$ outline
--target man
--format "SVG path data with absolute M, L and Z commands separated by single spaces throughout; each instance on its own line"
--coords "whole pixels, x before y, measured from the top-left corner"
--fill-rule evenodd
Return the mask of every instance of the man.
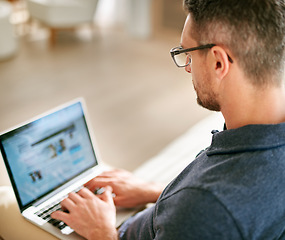
M 192 74 L 192 81 L 197 94 L 197 100 L 200 105 L 211 110 L 222 112 L 227 130 L 214 133 L 210 147 L 200 153 L 188 167 L 161 192 L 160 186 L 148 185 L 137 180 L 131 175 L 123 171 L 115 171 L 109 172 L 92 180 L 77 194 L 73 193 L 62 202 L 63 207 L 69 210 L 69 213 L 55 212 L 52 216 L 64 221 L 80 234 L 89 239 L 183 239 L 285 239 L 285 149 L 285 94 L 283 85 L 284 71 L 285 23 L 285 0 L 184 0 L 184 6 L 188 13 L 181 39 L 181 46 L 170 50 L 176 64 Z M 156 204 L 126 221 L 121 227 L 118 235 L 115 227 L 115 205 L 130 206 L 142 204 L 147 202 L 156 202 Z M 91 191 L 102 186 L 106 187 L 105 193 L 96 197 Z M 113 200 L 112 191 L 117 195 Z M 178 60 L 183 55 L 183 62 Z

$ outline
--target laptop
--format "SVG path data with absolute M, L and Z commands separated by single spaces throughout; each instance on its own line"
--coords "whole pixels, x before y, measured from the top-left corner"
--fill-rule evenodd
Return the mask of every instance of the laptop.
M 50 213 L 60 208 L 60 203 L 70 192 L 79 190 L 86 182 L 107 169 L 99 163 L 98 151 L 95 147 L 94 142 L 86 114 L 86 107 L 83 99 L 76 99 L 21 125 L 0 134 L 0 145 L 1 151 L 5 164 L 22 216 L 33 223 L 61 239 L 83 239 L 63 222 L 51 219 Z M 117 212 L 117 227 L 127 218 L 134 214 L 134 210 L 121 210 Z

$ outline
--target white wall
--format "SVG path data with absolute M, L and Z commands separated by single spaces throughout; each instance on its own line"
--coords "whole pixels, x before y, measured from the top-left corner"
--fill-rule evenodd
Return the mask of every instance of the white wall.
M 134 37 L 141 38 L 147 38 L 151 35 L 152 29 L 152 24 L 151 7 L 152 0 L 99 0 L 98 7 L 95 16 L 95 22 L 100 26 L 108 26 L 112 25 L 121 24 L 125 26 L 129 34 Z
M 95 16 L 95 22 L 100 26 L 109 26 L 119 24 L 125 24 L 127 20 L 127 0 L 99 0 L 98 5 Z

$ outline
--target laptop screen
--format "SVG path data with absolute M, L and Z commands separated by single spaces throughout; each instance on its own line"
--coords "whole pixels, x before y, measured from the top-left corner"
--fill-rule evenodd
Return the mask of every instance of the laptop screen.
M 39 198 L 64 184 L 67 181 L 75 177 L 85 170 L 98 164 L 93 148 L 87 126 L 81 102 L 77 102 L 73 104 L 27 124 L 4 134 L 0 138 L 0 144 L 3 157 L 5 162 L 13 185 L 16 190 L 16 194 L 21 203 L 21 207 L 29 205 Z

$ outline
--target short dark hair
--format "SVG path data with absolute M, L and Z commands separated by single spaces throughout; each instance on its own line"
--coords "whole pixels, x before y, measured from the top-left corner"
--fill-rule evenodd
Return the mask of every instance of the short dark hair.
M 253 84 L 261 85 L 274 84 L 279 85 L 282 83 L 282 79 L 284 68 L 285 26 L 285 0 L 184 0 L 184 7 L 191 16 L 194 24 L 193 37 L 199 44 L 211 43 L 222 44 L 230 50 L 238 61 L 246 76 L 250 78 Z

